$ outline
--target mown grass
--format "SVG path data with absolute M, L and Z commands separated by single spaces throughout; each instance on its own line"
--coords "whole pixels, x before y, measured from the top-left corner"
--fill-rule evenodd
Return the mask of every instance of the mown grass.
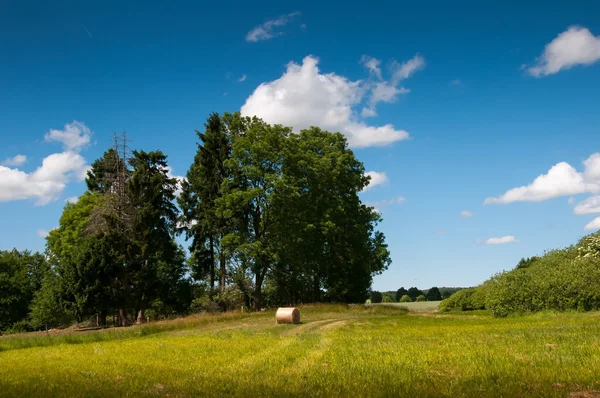
M 6 348 L 0 355 L 0 396 L 160 396 L 335 396 L 486 397 L 566 397 L 570 392 L 600 390 L 600 317 L 598 313 L 576 314 L 557 314 L 497 319 L 485 315 L 463 316 L 429 313 L 407 315 L 406 311 L 385 307 L 332 307 L 302 307 L 302 325 L 276 325 L 272 313 L 228 319 L 216 322 L 177 321 L 187 326 L 143 336 L 69 344 L 65 341 L 52 346 L 21 349 Z
M 414 312 L 433 312 L 438 310 L 439 305 L 442 301 L 426 301 L 422 302 L 418 302 L 396 303 L 388 303 L 374 304 L 380 306 L 393 306 L 403 308 L 409 311 Z

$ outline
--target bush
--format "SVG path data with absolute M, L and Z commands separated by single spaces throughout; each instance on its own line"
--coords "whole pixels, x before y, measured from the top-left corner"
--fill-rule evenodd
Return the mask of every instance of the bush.
M 390 296 L 386 295 L 384 295 L 382 301 L 384 303 L 390 303 L 394 302 Z
M 427 300 L 426 296 L 421 294 L 422 295 L 419 295 L 416 299 L 417 302 L 423 302 L 427 301 Z
M 239 310 L 244 303 L 244 295 L 240 288 L 236 285 L 230 285 L 232 286 L 227 286 L 222 294 L 220 293 L 214 296 L 213 301 L 218 304 L 220 308 L 224 311 Z
M 485 292 L 485 288 L 483 285 L 478 287 L 465 289 L 458 291 L 448 298 L 443 300 L 440 304 L 439 309 L 440 311 L 445 312 L 453 310 L 467 311 L 472 310 L 481 310 L 486 308 Z
M 378 291 L 372 291 L 370 297 L 372 303 L 381 303 L 383 298 L 382 293 Z
M 408 295 L 404 295 L 400 298 L 399 302 L 405 303 L 410 302 L 412 302 L 412 300 Z
M 194 313 L 207 312 L 219 312 L 221 309 L 217 303 L 210 299 L 209 295 L 204 295 L 193 300 L 190 306 L 190 311 Z

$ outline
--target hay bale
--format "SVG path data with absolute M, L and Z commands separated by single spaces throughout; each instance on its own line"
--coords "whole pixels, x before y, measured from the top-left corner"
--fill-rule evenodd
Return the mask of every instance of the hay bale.
M 282 307 L 277 310 L 276 315 L 276 324 L 296 324 L 300 323 L 300 313 L 298 309 L 294 307 Z

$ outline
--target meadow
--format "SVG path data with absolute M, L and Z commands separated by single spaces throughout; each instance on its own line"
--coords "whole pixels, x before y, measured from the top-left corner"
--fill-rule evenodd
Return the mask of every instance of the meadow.
M 0 337 L 0 396 L 162 396 L 374 396 L 447 397 L 595 397 L 600 384 L 600 314 L 595 312 L 583 313 L 547 313 L 498 319 L 485 314 L 414 312 L 392 306 L 301 306 L 302 323 L 298 325 L 275 325 L 274 311 L 246 314 L 204 315 L 140 326 L 91 332 L 58 332 Z

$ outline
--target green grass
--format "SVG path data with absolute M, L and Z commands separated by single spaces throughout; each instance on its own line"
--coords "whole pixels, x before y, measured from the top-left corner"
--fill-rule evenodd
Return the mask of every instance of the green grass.
M 250 315 L 235 315 L 191 318 L 145 326 L 151 334 L 138 335 L 144 327 L 122 329 L 119 335 L 116 331 L 87 333 L 85 340 L 71 341 L 64 336 L 54 337 L 43 347 L 21 348 L 27 345 L 15 343 L 32 337 L 20 336 L 0 338 L 0 396 L 167 396 L 312 396 L 507 397 L 567 397 L 570 392 L 600 390 L 600 315 L 596 313 L 576 314 L 553 314 L 497 319 L 484 315 L 461 316 L 436 313 L 415 313 L 385 306 L 376 306 L 366 309 L 360 306 L 309 306 L 301 308 L 302 325 L 275 325 L 273 312 Z M 91 336 L 103 333 L 116 338 L 95 340 Z
M 442 301 L 426 301 L 422 302 L 418 302 L 396 303 L 388 303 L 374 304 L 380 306 L 393 306 L 397 307 L 404 308 L 411 312 L 433 312 L 438 310 L 439 305 Z

